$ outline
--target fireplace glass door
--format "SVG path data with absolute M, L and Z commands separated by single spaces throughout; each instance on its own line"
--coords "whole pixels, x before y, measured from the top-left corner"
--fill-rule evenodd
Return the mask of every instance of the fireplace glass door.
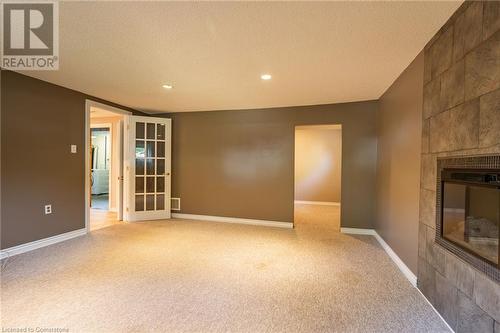
M 499 236 L 500 214 L 500 188 L 496 186 L 488 186 L 444 181 L 442 187 L 442 233 L 442 237 L 452 242 L 479 257 L 493 264 L 498 267 L 499 263 Z

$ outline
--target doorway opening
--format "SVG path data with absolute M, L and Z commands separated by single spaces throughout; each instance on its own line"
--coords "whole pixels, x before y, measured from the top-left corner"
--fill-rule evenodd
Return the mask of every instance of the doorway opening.
M 110 192 L 114 192 L 111 186 L 111 177 L 117 175 L 113 175 L 112 162 L 112 145 L 111 124 L 96 124 L 95 122 L 100 120 L 93 118 L 91 114 L 91 169 L 91 209 L 95 209 L 107 211 L 111 210 L 116 211 L 116 196 L 114 196 L 114 202 L 110 204 Z
M 86 107 L 87 124 L 86 129 L 87 140 L 86 155 L 87 174 L 86 181 L 86 227 L 87 231 L 93 231 L 120 223 L 123 219 L 123 126 L 125 118 L 130 112 L 119 109 L 100 103 L 87 100 Z
M 342 126 L 336 125 L 317 125 L 295 126 L 294 182 L 295 186 L 294 197 L 294 225 L 298 228 L 319 228 L 331 231 L 340 232 L 341 204 L 341 182 L 342 160 Z

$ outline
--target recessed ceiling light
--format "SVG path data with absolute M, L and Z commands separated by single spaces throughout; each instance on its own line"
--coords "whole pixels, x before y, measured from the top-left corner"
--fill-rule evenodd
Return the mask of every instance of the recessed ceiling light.
M 162 87 L 166 89 L 171 89 L 174 87 L 172 85 L 168 84 L 164 84 Z
M 262 74 L 261 77 L 262 80 L 269 80 L 273 77 L 269 74 Z

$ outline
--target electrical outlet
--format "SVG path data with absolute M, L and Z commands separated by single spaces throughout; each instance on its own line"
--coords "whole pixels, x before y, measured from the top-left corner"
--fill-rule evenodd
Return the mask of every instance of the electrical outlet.
M 70 148 L 71 153 L 77 153 L 77 145 L 71 145 Z
M 46 214 L 51 214 L 52 212 L 52 206 L 50 205 L 45 205 L 45 214 L 48 215 Z

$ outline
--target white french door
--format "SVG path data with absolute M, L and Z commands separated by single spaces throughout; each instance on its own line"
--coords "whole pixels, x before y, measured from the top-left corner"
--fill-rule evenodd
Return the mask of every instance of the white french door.
M 171 217 L 171 209 L 170 205 L 171 189 L 171 120 L 163 118 L 134 116 L 127 116 L 125 120 L 125 197 L 125 205 L 124 216 L 126 221 L 137 221 L 159 219 L 167 219 Z

